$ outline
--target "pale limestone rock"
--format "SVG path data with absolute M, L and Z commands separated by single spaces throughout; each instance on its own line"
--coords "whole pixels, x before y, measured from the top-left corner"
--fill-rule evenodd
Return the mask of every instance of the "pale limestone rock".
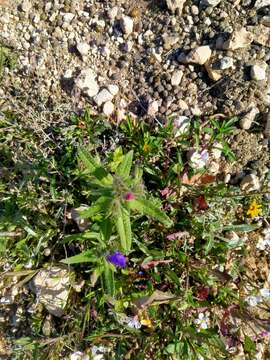
M 94 98 L 95 103 L 99 106 L 100 106 L 106 102 L 111 101 L 113 99 L 113 95 L 106 89 L 104 89 L 100 91 Z
M 27 13 L 31 10 L 32 6 L 30 1 L 29 0 L 25 0 L 21 3 L 21 7 L 22 11 Z
M 263 16 L 261 19 L 261 24 L 263 24 L 265 26 L 270 27 L 270 16 Z
M 209 6 L 214 7 L 218 5 L 221 1 L 222 0 L 201 0 L 200 3 L 201 6 Z
M 163 38 L 163 46 L 165 50 L 170 50 L 180 39 L 178 35 L 171 35 L 165 34 L 161 37 Z
M 63 15 L 63 19 L 64 23 L 68 24 L 72 22 L 71 21 L 74 19 L 75 15 L 72 13 L 66 13 Z
M 77 49 L 81 56 L 86 56 L 88 53 L 90 49 L 89 43 L 88 45 L 86 42 L 81 42 L 76 45 Z
M 253 27 L 252 30 L 254 38 L 254 42 L 267 47 L 270 47 L 270 34 L 269 27 L 268 27 L 261 24 L 260 25 Z
M 257 0 L 254 6 L 255 9 L 259 9 L 263 7 L 270 6 L 270 0 Z
M 250 129 L 254 121 L 256 116 L 259 112 L 259 109 L 256 107 L 251 107 L 251 108 L 244 116 L 241 120 L 240 123 L 241 128 L 245 130 L 246 130 Z
M 89 69 L 82 70 L 78 77 L 75 80 L 75 85 L 84 93 L 90 97 L 91 97 L 95 96 L 98 92 L 99 90 L 99 86 L 96 80 L 95 81 L 96 75 L 96 74 L 93 70 L 89 68 Z
M 177 9 L 181 15 L 183 8 L 183 7 L 186 0 L 166 0 L 167 5 L 168 9 L 172 11 L 174 13 Z
M 110 116 L 114 113 L 115 108 L 113 103 L 110 101 L 108 101 L 104 103 L 103 108 L 103 113 L 107 116 L 109 117 Z
M 155 116 L 159 109 L 159 105 L 158 101 L 154 100 L 155 101 L 150 102 L 148 106 L 147 113 L 148 116 Z
M 265 80 L 267 75 L 266 72 L 268 65 L 264 62 L 263 62 L 251 66 L 251 70 L 250 74 L 252 79 L 258 81 L 260 81 Z
M 246 175 L 242 180 L 240 184 L 240 187 L 242 191 L 247 191 L 247 192 L 251 191 L 255 191 L 260 189 L 260 184 L 259 179 L 256 175 L 252 174 L 248 174 L 250 175 Z
M 184 100 L 180 99 L 178 102 L 179 107 L 182 111 L 187 110 L 189 109 L 188 105 Z
M 107 86 L 107 88 L 112 95 L 115 96 L 117 95 L 119 91 L 119 87 L 118 86 L 114 84 L 111 84 Z
M 38 272 L 33 279 L 30 284 L 31 290 L 35 293 L 37 298 L 37 302 L 42 303 L 48 311 L 48 312 L 57 317 L 60 317 L 64 315 L 64 309 L 66 305 L 73 280 L 74 274 L 69 270 L 64 268 L 58 267 L 52 267 L 48 269 L 43 269 Z
M 125 34 L 128 36 L 129 35 L 133 32 L 133 29 L 134 23 L 132 18 L 128 16 L 124 15 L 120 21 L 120 25 L 123 32 Z
M 107 13 L 110 20 L 114 20 L 117 16 L 118 12 L 118 7 L 116 6 L 108 10 L 108 13 Z
M 212 52 L 209 46 L 207 45 L 203 46 L 200 46 L 190 51 L 190 52 L 183 60 L 184 63 L 192 63 L 202 65 L 204 64 L 210 59 Z
M 241 30 L 234 30 L 229 39 L 223 43 L 222 48 L 225 50 L 234 50 L 247 47 L 251 44 L 254 38 L 252 33 L 248 31 L 244 28 L 239 29 Z
M 172 74 L 171 80 L 171 84 L 174 86 L 178 86 L 181 82 L 183 75 L 183 71 L 181 70 L 175 70 Z
M 221 71 L 219 70 L 215 70 L 212 68 L 212 64 L 206 63 L 205 66 L 205 68 L 208 74 L 209 78 L 213 80 L 213 81 L 217 81 L 221 79 L 222 77 Z

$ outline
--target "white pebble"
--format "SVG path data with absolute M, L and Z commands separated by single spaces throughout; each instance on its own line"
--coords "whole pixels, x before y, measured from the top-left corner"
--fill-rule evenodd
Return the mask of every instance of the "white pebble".
M 110 101 L 108 101 L 104 103 L 103 108 L 103 113 L 107 116 L 109 116 L 113 114 L 115 107 L 114 109 L 114 104 Z
M 257 81 L 261 81 L 266 79 L 266 73 L 267 65 L 266 63 L 262 63 L 260 64 L 256 64 L 251 67 L 251 77 L 252 79 Z
M 119 87 L 118 86 L 114 84 L 111 84 L 107 86 L 108 89 L 110 93 L 114 96 L 115 96 L 117 95 L 119 91 Z
M 88 45 L 86 42 L 81 42 L 79 43 L 78 43 L 76 47 L 77 47 L 77 49 L 81 55 L 82 56 L 83 56 L 87 55 L 90 49 L 89 43 Z

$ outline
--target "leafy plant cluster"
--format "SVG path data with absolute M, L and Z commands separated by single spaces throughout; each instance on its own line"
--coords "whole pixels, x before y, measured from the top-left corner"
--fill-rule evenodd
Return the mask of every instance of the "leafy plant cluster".
M 246 220 L 245 213 L 249 200 L 235 188 L 219 183 L 204 170 L 191 168 L 185 153 L 191 148 L 211 150 L 217 142 L 222 145 L 223 156 L 229 161 L 234 158 L 227 141 L 233 133 L 237 118 L 222 121 L 193 119 L 188 131 L 176 137 L 173 120 L 162 128 L 149 124 L 135 122 L 129 118 L 118 127 L 98 118 L 93 118 L 87 110 L 82 116 L 72 116 L 69 125 L 58 125 L 50 131 L 51 138 L 46 142 L 12 114 L 5 114 L 0 123 L 1 176 L 0 189 L 0 221 L 1 265 L 9 275 L 4 281 L 4 287 L 10 287 L 10 275 L 18 276 L 25 287 L 38 269 L 61 264 L 76 273 L 77 285 L 71 289 L 65 317 L 61 319 L 50 317 L 41 305 L 30 315 L 27 311 L 35 301 L 32 292 L 18 293 L 16 301 L 23 309 L 22 324 L 30 324 L 14 334 L 10 325 L 6 324 L 5 329 L 14 348 L 14 358 L 58 359 L 69 358 L 71 350 L 79 349 L 90 355 L 93 344 L 108 348 L 107 359 L 217 359 L 238 358 L 229 352 L 241 345 L 248 357 L 252 358 L 256 350 L 256 341 L 248 331 L 235 327 L 236 319 L 256 326 L 263 330 L 264 323 L 259 323 L 247 310 L 242 294 L 245 282 L 242 260 L 247 254 L 245 233 L 256 234 L 258 223 Z M 118 268 L 107 259 L 118 250 L 126 259 L 126 267 Z M 79 230 L 76 219 L 86 224 L 85 229 Z M 183 173 L 195 182 L 184 182 Z M 231 232 L 239 233 L 239 239 L 230 237 Z M 257 201 L 262 201 L 261 194 L 256 194 Z M 204 176 L 205 182 L 195 183 Z

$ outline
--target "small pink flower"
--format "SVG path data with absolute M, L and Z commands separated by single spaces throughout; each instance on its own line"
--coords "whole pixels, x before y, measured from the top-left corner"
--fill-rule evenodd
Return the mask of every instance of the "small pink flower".
M 166 198 L 171 195 L 172 191 L 173 190 L 168 187 L 163 188 L 165 189 L 160 190 L 161 195 Z
M 129 192 L 125 194 L 124 199 L 127 201 L 134 200 L 135 198 L 135 197 L 134 193 L 130 192 Z

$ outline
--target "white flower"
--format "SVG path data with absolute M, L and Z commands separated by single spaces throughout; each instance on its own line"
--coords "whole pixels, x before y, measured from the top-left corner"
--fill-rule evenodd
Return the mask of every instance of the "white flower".
M 29 260 L 24 266 L 25 269 L 31 269 L 33 267 L 33 263 L 32 260 Z
M 133 318 L 131 318 L 129 322 L 128 321 L 127 326 L 133 328 L 137 329 L 141 328 L 141 324 L 137 319 Z
M 265 240 L 266 241 L 270 241 L 270 233 L 269 229 L 263 233 L 265 233 L 264 241 Z
M 174 120 L 173 125 L 176 131 L 175 134 L 176 137 L 181 135 L 185 133 L 189 129 L 190 125 L 190 120 L 188 117 L 184 116 L 177 116 Z
M 127 316 L 124 314 L 118 314 L 118 322 L 122 325 L 126 325 L 131 328 L 139 329 L 141 326 L 140 322 L 138 321 L 137 317 L 131 317 Z
M 216 160 L 220 159 L 222 153 L 223 147 L 221 143 L 215 142 L 213 145 L 213 147 L 211 152 L 213 156 Z
M 210 323 L 209 316 L 207 314 L 203 313 L 199 313 L 198 318 L 193 322 L 198 326 L 199 330 L 206 329 L 209 327 L 209 321 Z
M 190 159 L 190 165 L 194 168 L 203 168 L 206 164 L 206 163 L 209 158 L 209 154 L 207 150 L 202 150 L 201 152 L 195 151 L 191 154 Z
M 107 350 L 108 349 L 101 345 L 99 346 L 95 346 L 95 345 L 91 348 L 93 359 L 96 360 L 104 360 L 105 358 L 104 359 L 104 354 L 105 354 Z
M 205 359 L 202 355 L 198 354 L 197 355 L 197 359 L 200 360 L 204 360 Z
M 76 352 L 72 354 L 71 353 L 70 360 L 90 360 L 90 359 L 89 355 L 85 354 L 85 356 L 82 352 L 78 351 Z
M 262 288 L 261 290 L 260 288 L 260 295 L 264 298 L 266 298 L 270 297 L 270 289 L 266 288 Z
M 258 305 L 259 304 L 263 301 L 262 296 L 255 296 L 251 295 L 247 297 L 246 296 L 245 300 L 248 304 L 248 305 L 253 307 Z
M 256 248 L 262 251 L 263 251 L 267 248 L 270 247 L 270 237 L 269 240 L 267 236 L 266 235 L 264 239 L 262 238 L 260 238 L 256 246 Z

